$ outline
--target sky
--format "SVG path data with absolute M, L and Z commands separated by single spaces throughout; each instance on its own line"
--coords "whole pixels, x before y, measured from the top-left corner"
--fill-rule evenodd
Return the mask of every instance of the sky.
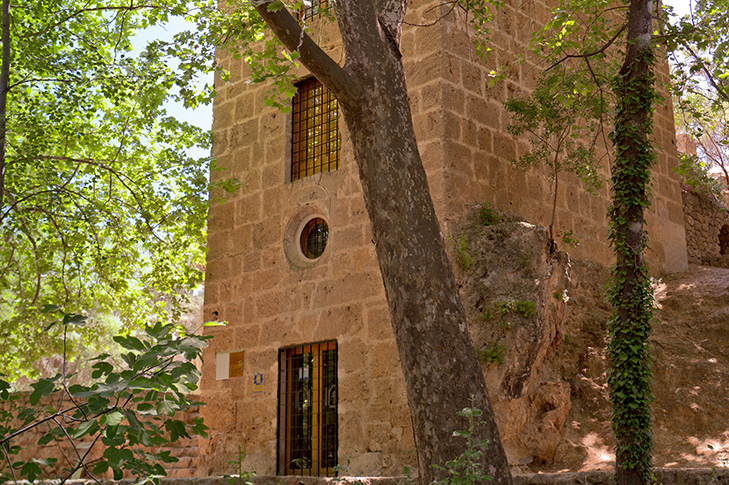
M 687 15 L 689 12 L 689 6 L 693 0 L 663 0 L 663 4 L 673 7 L 674 12 L 680 16 Z

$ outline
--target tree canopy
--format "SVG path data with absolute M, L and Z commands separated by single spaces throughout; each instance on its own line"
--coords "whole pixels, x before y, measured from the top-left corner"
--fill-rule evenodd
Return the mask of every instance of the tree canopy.
M 2 144 L 5 148 L 0 167 L 5 174 L 0 207 L 0 334 L 6 353 L 0 371 L 13 377 L 38 371 L 33 363 L 41 356 L 59 352 L 60 336 L 54 328 L 47 332 L 48 316 L 38 311 L 47 304 L 59 305 L 67 312 L 89 314 L 90 323 L 70 340 L 71 351 L 101 343 L 109 333 L 100 322 L 116 322 L 126 328 L 148 322 L 150 317 L 166 320 L 180 315 L 190 292 L 200 285 L 203 275 L 209 158 L 194 159 L 187 154 L 192 147 L 210 148 L 210 133 L 196 126 L 177 120 L 166 111 L 165 100 L 179 100 L 189 107 L 211 101 L 211 89 L 196 83 L 196 74 L 212 69 L 212 52 L 197 32 L 181 32 L 168 42 L 156 40 L 135 51 L 134 36 L 149 26 L 162 25 L 175 15 L 201 18 L 214 8 L 213 2 L 204 0 L 188 5 L 169 0 L 149 4 L 137 1 L 17 0 L 10 8 L 5 0 L 9 18 L 4 30 L 3 70 L 7 73 L 0 92 L 7 97 Z

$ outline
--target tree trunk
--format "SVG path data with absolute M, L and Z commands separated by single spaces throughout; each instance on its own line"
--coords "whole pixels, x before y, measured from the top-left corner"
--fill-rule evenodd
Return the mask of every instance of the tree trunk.
M 452 432 L 466 428 L 468 422 L 455 414 L 468 406 L 482 409 L 484 425 L 479 427 L 476 438 L 489 440 L 489 448 L 481 459 L 484 472 L 494 477 L 496 485 L 512 483 L 482 372 L 469 332 L 466 318 L 431 198 L 427 180 L 416 143 L 404 73 L 398 50 L 400 28 L 405 9 L 405 2 L 380 2 L 377 13 L 369 0 L 344 0 L 337 3 L 337 17 L 347 56 L 345 66 L 333 68 L 307 36 L 300 42 L 298 26 L 286 11 L 269 12 L 264 4 L 256 9 L 290 50 L 300 45 L 301 60 L 338 98 L 351 135 L 396 340 L 406 384 L 418 456 L 420 482 L 426 484 L 445 477 L 444 471 L 433 468 L 459 456 L 466 448 L 466 441 Z
M 652 108 L 655 101 L 653 67 L 653 55 L 651 46 L 652 4 L 651 0 L 632 0 L 630 4 L 627 47 L 624 63 L 615 85 L 615 92 L 618 103 L 613 138 L 616 156 L 612 171 L 613 204 L 610 210 L 610 236 L 617 258 L 613 272 L 610 299 L 615 310 L 609 326 L 609 354 L 611 365 L 608 376 L 609 392 L 613 410 L 612 424 L 616 439 L 616 480 L 618 484 L 649 484 L 653 442 L 650 426 L 652 399 L 650 361 L 648 342 L 652 312 L 652 296 L 647 268 L 643 253 L 646 243 L 643 230 L 645 209 L 649 206 L 650 169 L 655 157 L 649 138 L 652 126 Z
M 9 75 L 11 48 L 10 47 L 10 18 L 9 14 L 10 4 L 10 0 L 2 0 L 2 61 L 0 65 L 0 215 L 2 214 L 4 195 L 4 185 L 6 166 L 6 143 L 7 121 L 6 109 L 9 86 Z

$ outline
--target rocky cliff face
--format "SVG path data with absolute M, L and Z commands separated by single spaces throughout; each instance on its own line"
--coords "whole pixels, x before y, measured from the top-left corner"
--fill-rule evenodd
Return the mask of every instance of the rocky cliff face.
M 504 217 L 496 224 L 484 225 L 476 208 L 452 233 L 454 265 L 457 269 L 462 297 L 468 313 L 473 340 L 478 350 L 510 463 L 523 471 L 558 471 L 610 469 L 613 465 L 613 436 L 610 428 L 606 381 L 605 335 L 610 308 L 604 295 L 608 272 L 603 266 L 571 260 L 566 252 L 549 253 L 546 229 Z M 694 267 L 687 272 L 656 281 L 656 320 L 653 333 L 656 455 L 656 466 L 726 466 L 729 447 L 729 406 L 725 406 L 729 377 L 729 269 Z
M 471 217 L 454 240 L 454 258 L 461 269 L 459 273 L 462 297 L 468 313 L 472 335 L 480 356 L 496 414 L 499 420 L 501 435 L 511 463 L 524 465 L 532 463 L 551 464 L 564 434 L 565 424 L 572 405 L 570 386 L 555 366 L 554 354 L 564 341 L 565 311 L 570 289 L 570 263 L 566 252 L 549 253 L 547 231 L 543 228 L 519 221 L 508 221 L 485 226 L 477 217 Z

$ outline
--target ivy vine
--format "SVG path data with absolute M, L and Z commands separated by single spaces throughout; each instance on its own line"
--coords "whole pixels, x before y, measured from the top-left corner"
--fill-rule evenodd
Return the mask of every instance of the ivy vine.
M 650 354 L 648 339 L 651 328 L 652 312 L 652 296 L 647 265 L 643 255 L 648 242 L 644 232 L 644 212 L 650 205 L 650 169 L 656 158 L 649 137 L 652 132 L 652 110 L 658 96 L 654 88 L 655 80 L 653 72 L 654 58 L 650 49 L 637 52 L 634 62 L 627 63 L 615 80 L 613 88 L 618 102 L 614 130 L 611 136 L 615 149 L 616 157 L 612 172 L 613 203 L 609 209 L 610 225 L 609 237 L 617 256 L 610 283 L 609 299 L 614 309 L 608 328 L 608 353 L 612 364 L 608 373 L 609 394 L 612 407 L 612 424 L 616 437 L 616 453 L 620 469 L 636 471 L 644 481 L 648 481 L 652 460 L 653 442 L 650 405 L 653 399 L 651 388 Z

